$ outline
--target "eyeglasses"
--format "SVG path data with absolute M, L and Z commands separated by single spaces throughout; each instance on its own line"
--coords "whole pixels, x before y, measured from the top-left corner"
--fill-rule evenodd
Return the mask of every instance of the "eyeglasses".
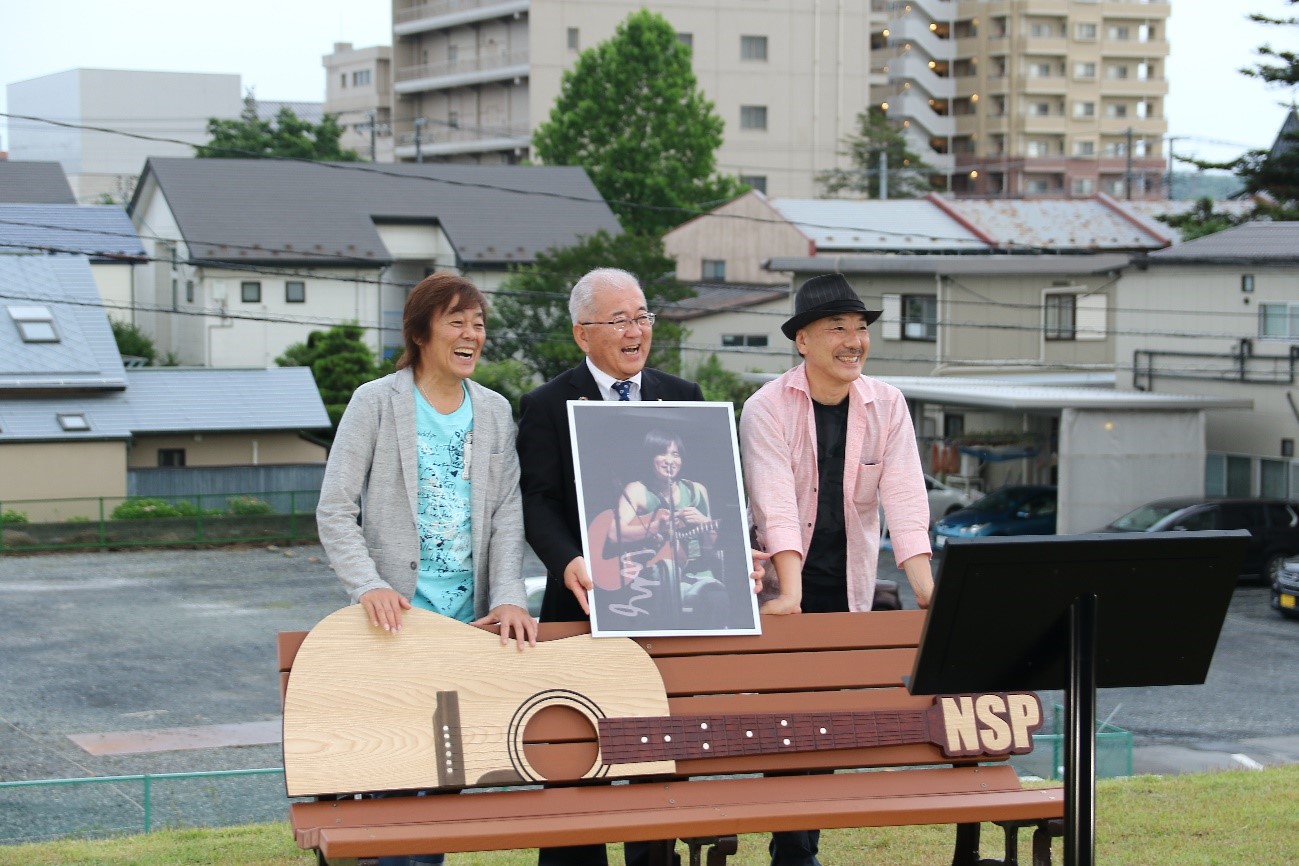
M 581 322 L 577 323 L 582 326 L 599 325 L 605 325 L 612 326 L 620 335 L 633 323 L 642 329 L 652 328 L 656 320 L 656 314 L 647 312 L 631 319 L 620 319 L 609 321 L 601 321 Z

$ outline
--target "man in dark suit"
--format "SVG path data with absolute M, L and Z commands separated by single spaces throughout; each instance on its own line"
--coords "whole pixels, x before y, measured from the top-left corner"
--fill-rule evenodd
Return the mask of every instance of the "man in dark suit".
M 522 397 L 518 438 L 526 538 L 549 573 L 540 616 L 543 621 L 578 621 L 590 618 L 586 594 L 593 584 L 583 557 L 578 502 L 567 409 L 568 400 L 655 400 L 700 401 L 705 398 L 698 384 L 647 367 L 654 319 L 636 278 L 622 269 L 596 269 L 582 277 L 573 288 L 569 302 L 574 340 L 587 356 L 583 362 Z
M 661 400 L 700 401 L 705 398 L 698 384 L 645 367 L 650 351 L 654 319 L 636 277 L 622 270 L 598 268 L 582 277 L 573 288 L 569 302 L 574 340 L 587 356 L 581 363 L 522 397 L 518 437 L 526 539 L 547 569 L 547 583 L 540 612 L 542 621 L 581 621 L 589 618 L 587 594 L 593 583 L 582 553 L 580 520 L 567 406 L 568 400 Z M 604 845 L 541 849 L 538 866 L 605 866 L 607 859 Z M 628 843 L 625 852 L 627 864 L 651 864 L 652 843 Z

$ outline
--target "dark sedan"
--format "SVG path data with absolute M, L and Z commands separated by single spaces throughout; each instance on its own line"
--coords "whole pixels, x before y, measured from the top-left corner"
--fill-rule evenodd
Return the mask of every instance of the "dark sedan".
M 1152 501 L 1121 516 L 1099 531 L 1104 532 L 1148 532 L 1247 529 L 1250 533 L 1250 540 L 1242 567 L 1242 575 L 1261 578 L 1265 583 L 1274 584 L 1286 559 L 1299 554 L 1299 503 L 1277 499 L 1190 497 L 1179 497 Z

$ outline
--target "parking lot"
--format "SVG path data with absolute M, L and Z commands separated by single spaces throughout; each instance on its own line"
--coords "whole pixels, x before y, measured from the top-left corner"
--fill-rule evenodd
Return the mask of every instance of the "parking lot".
M 0 778 L 4 781 L 280 767 L 278 743 L 245 744 L 278 720 L 279 697 L 274 654 L 276 632 L 305 629 L 348 602 L 317 545 L 281 549 L 152 550 L 0 558 L 0 608 L 6 613 L 0 636 Z M 1206 686 L 1102 691 L 1099 714 L 1135 734 L 1137 772 L 1171 772 L 1299 760 L 1299 719 L 1293 696 L 1299 692 L 1299 621 L 1284 620 L 1268 608 L 1265 589 L 1244 584 L 1237 590 Z M 139 828 L 143 809 L 140 784 L 0 789 L 0 843 L 87 829 Z M 281 780 L 270 776 L 155 784 L 154 823 L 280 819 L 286 812 Z M 196 728 L 209 739 L 193 743 L 202 747 L 150 752 L 92 754 L 68 737 L 72 735 Z M 906 607 L 915 604 L 886 551 L 880 575 L 901 580 Z

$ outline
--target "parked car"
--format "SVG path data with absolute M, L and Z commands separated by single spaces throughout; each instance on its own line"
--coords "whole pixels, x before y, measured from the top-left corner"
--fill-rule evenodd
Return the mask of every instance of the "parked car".
M 964 490 L 945 484 L 926 473 L 925 477 L 930 513 L 930 526 L 934 525 L 943 517 L 968 506 L 982 496 L 981 492 Z
M 935 525 L 935 548 L 941 549 L 950 538 L 1022 535 L 1050 535 L 1056 533 L 1057 487 L 1047 485 L 1019 485 L 1005 487 L 988 493 L 967 507 L 943 517 Z
M 1287 617 L 1299 617 L 1299 559 L 1286 559 L 1274 579 L 1271 586 L 1271 607 Z
M 1241 572 L 1242 576 L 1257 577 L 1270 585 L 1275 584 L 1286 558 L 1299 555 L 1299 503 L 1276 499 L 1210 497 L 1176 497 L 1152 501 L 1132 510 L 1103 527 L 1099 532 L 1146 532 L 1245 529 L 1249 530 L 1250 538 Z

